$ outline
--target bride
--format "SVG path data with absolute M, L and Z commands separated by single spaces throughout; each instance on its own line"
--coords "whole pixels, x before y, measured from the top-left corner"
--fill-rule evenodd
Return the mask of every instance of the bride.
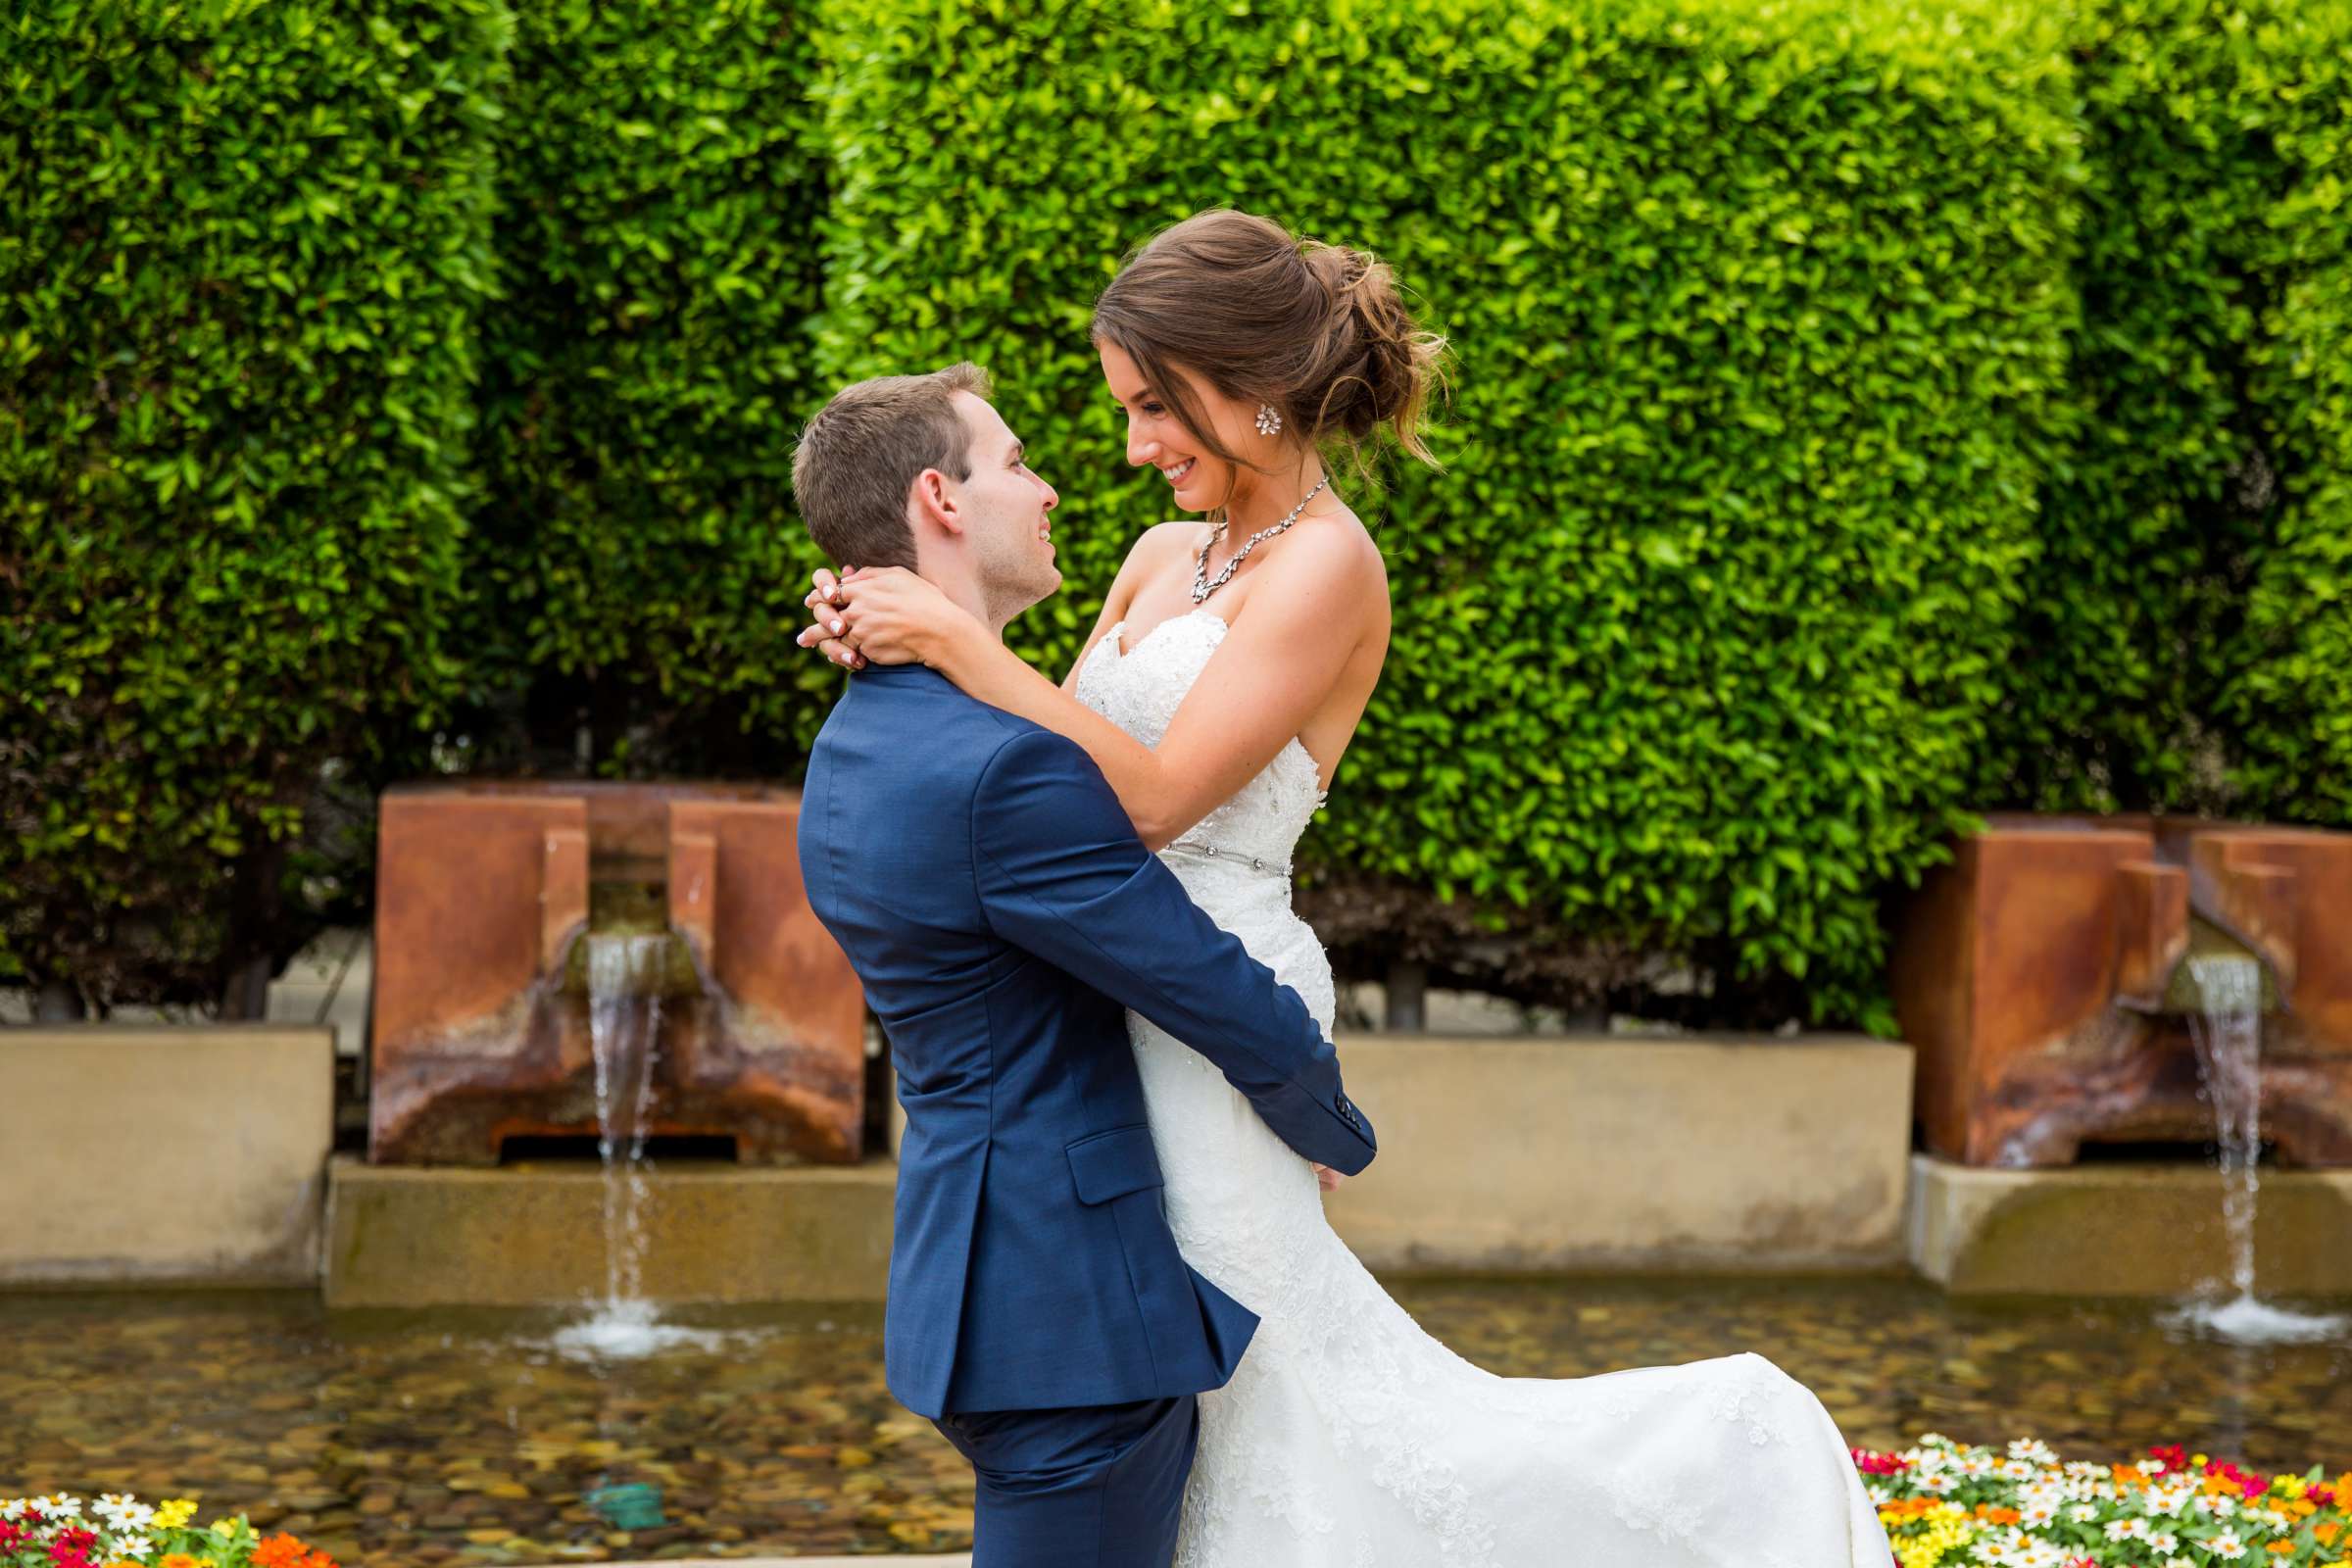
M 1385 266 L 1365 253 L 1297 240 L 1273 221 L 1211 210 L 1167 229 L 1132 258 L 1100 298 L 1091 326 L 1106 384 L 1128 422 L 1127 461 L 1162 472 L 1176 509 L 1213 519 L 1160 523 L 1136 541 L 1069 677 L 1056 689 L 923 580 L 902 569 L 818 575 L 803 643 L 847 665 L 922 661 L 977 698 L 1072 738 L 1094 758 L 1135 823 L 1206 913 L 1298 993 L 1329 1034 L 1335 1017 L 1332 972 L 1310 929 L 1292 912 L 1290 852 L 1322 801 L 1377 682 L 1389 645 L 1391 599 L 1378 545 L 1333 486 L 1322 456 L 1358 452 L 1384 429 L 1425 462 L 1418 424 L 1443 343 L 1415 327 Z M 1435 1568 L 1573 1564 L 1595 1568 L 1886 1568 L 1891 1552 L 1834 1422 L 1811 1394 L 1755 1354 L 1571 1380 L 1502 1379 L 1481 1371 L 1418 1330 L 1326 1224 L 1319 1196 L 1342 1178 L 1308 1165 L 1277 1139 L 1208 1062 L 1139 1017 L 1129 1016 L 1174 1234 L 1188 1263 L 1259 1316 L 1260 1326 L 1231 1384 L 1200 1396 L 1200 1445 L 1186 1494 L 1176 1561 L 1187 1568 Z

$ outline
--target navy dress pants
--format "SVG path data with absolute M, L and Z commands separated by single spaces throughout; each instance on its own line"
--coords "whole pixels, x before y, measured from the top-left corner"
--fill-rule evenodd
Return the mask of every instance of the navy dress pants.
M 933 1423 L 974 1466 L 977 1482 L 973 1568 L 1164 1568 L 1172 1561 L 1182 1498 L 1198 1441 L 1198 1398 L 1189 1396 L 1125 1404 L 1035 1410 L 945 1413 Z

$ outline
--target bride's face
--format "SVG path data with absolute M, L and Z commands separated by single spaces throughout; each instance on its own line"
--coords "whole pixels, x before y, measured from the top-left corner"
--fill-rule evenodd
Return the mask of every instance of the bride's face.
M 1180 417 L 1162 388 L 1151 385 L 1130 355 L 1112 343 L 1097 342 L 1105 384 L 1127 419 L 1127 459 L 1132 465 L 1156 468 L 1168 482 L 1177 510 L 1198 513 L 1230 503 L 1262 477 L 1256 472 L 1219 458 Z M 1216 445 L 1263 467 L 1272 467 L 1281 448 L 1279 438 L 1262 435 L 1255 428 L 1256 408 L 1221 394 L 1197 373 L 1177 368 L 1192 406 L 1200 413 Z

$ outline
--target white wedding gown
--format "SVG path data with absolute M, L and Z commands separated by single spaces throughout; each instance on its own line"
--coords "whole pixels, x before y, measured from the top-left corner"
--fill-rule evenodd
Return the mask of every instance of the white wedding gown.
M 1421 1331 L 1328 1227 L 1312 1168 L 1275 1137 L 1206 1059 L 1133 1014 L 1129 1024 L 1163 1172 L 1167 1214 L 1186 1260 L 1262 1320 L 1232 1383 L 1200 1396 L 1200 1446 L 1183 1506 L 1178 1568 L 1889 1568 L 1891 1550 L 1833 1419 L 1809 1392 L 1755 1354 L 1568 1380 L 1504 1379 L 1478 1369 Z M 1291 910 L 1290 853 L 1321 802 L 1317 764 L 1295 739 L 1264 771 L 1162 855 L 1202 909 L 1300 995 L 1328 1033 L 1336 1011 L 1332 972 L 1312 930 Z M 1139 739 L 1154 746 L 1227 629 L 1203 609 L 1160 624 L 1131 650 L 1106 633 L 1080 671 L 1078 697 Z

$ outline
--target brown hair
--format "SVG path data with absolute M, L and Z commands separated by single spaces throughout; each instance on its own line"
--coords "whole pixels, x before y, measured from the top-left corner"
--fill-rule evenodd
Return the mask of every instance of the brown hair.
M 1429 394 L 1439 378 L 1445 338 L 1416 327 L 1388 266 L 1369 253 L 1297 238 L 1275 221 L 1222 208 L 1200 213 L 1160 232 L 1132 255 L 1097 301 L 1090 334 L 1126 352 L 1188 431 L 1223 462 L 1249 466 L 1218 443 L 1174 368 L 1191 369 L 1227 397 L 1272 406 L 1291 429 L 1318 445 L 1340 444 L 1357 458 L 1384 427 L 1406 452 L 1435 466 L 1419 432 Z
M 969 433 L 952 399 L 958 390 L 986 399 L 992 391 L 987 373 L 966 361 L 924 374 L 874 377 L 840 390 L 806 425 L 792 456 L 792 487 L 805 522 L 819 548 L 837 564 L 915 567 L 914 539 L 906 517 L 908 491 L 920 473 L 932 468 L 959 482 L 970 477 Z

